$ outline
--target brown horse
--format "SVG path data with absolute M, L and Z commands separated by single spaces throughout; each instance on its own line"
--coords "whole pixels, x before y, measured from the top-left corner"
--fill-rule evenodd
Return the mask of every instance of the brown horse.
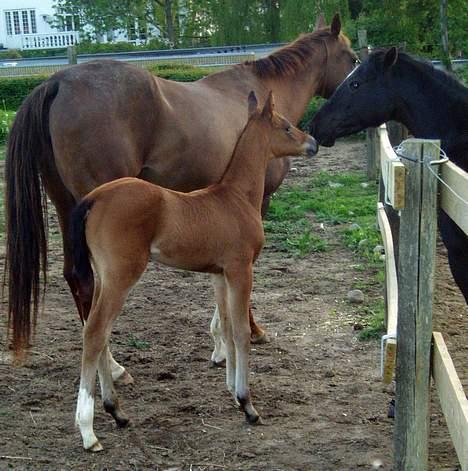
M 99 372 L 104 407 L 114 418 L 118 426 L 126 426 L 129 420 L 120 407 L 113 384 L 108 345 L 113 323 L 120 312 L 129 292 L 143 273 L 151 257 L 164 264 L 182 269 L 208 273 L 212 276 L 227 354 L 226 363 L 226 379 L 227 387 L 244 412 L 249 423 L 256 424 L 261 420 L 250 399 L 248 358 L 250 338 L 249 307 L 252 284 L 252 267 L 262 248 L 264 240 L 261 212 L 265 175 L 269 160 L 290 155 L 314 155 L 317 151 L 316 140 L 292 126 L 287 119 L 274 112 L 271 92 L 262 111 L 258 110 L 255 92 L 249 94 L 249 120 L 237 143 L 230 163 L 220 182 L 205 189 L 184 193 L 171 190 L 131 177 L 119 179 L 100 186 L 87 195 L 75 209 L 72 216 L 72 231 L 74 263 L 78 279 L 88 279 L 92 271 L 90 259 L 94 268 L 96 284 L 90 312 L 84 328 L 81 380 L 77 404 L 76 422 L 80 429 L 84 448 L 91 451 L 101 451 L 102 447 L 93 431 L 94 404 L 96 372 Z
M 254 90 L 261 101 L 265 100 L 269 89 L 277 96 L 277 109 L 295 124 L 300 119 L 311 97 L 317 94 L 328 97 L 354 66 L 357 59 L 350 47 L 350 42 L 341 32 L 340 18 L 335 15 L 330 28 L 321 23 L 315 31 L 302 36 L 294 42 L 263 59 L 235 66 L 192 83 L 177 83 L 152 76 L 149 72 L 124 63 L 109 61 L 98 61 L 83 64 L 58 72 L 33 91 L 19 109 L 10 134 L 6 160 L 6 189 L 7 265 L 9 285 L 9 322 L 22 337 L 13 337 L 14 349 L 28 344 L 39 306 L 41 270 L 45 281 L 47 256 L 47 246 L 41 183 L 56 209 L 63 237 L 64 273 L 83 321 L 87 318 L 92 299 L 93 279 L 79 280 L 73 274 L 71 242 L 68 235 L 72 208 L 85 194 L 101 184 L 125 176 L 137 177 L 171 189 L 187 192 L 219 181 L 225 170 L 244 123 L 245 115 L 243 100 L 250 90 Z M 270 196 L 281 183 L 289 167 L 288 161 L 272 161 L 266 174 L 263 210 L 267 207 Z M 112 360 L 114 378 L 130 378 L 123 368 Z M 252 320 L 252 336 L 262 337 L 263 333 Z M 212 359 L 217 360 L 221 355 L 214 351 Z

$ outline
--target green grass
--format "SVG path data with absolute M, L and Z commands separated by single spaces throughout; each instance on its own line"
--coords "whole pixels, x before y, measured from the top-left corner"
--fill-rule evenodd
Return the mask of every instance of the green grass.
M 128 345 L 137 349 L 142 350 L 147 350 L 151 347 L 150 346 L 149 342 L 139 339 L 131 333 L 128 338 Z
M 0 110 L 0 144 L 4 144 L 6 140 L 8 134 L 13 120 L 16 113 L 13 111 L 4 110 Z M 4 154 L 3 152 L 2 157 L 3 159 Z
M 326 242 L 313 232 L 312 219 L 336 227 L 340 241 L 360 258 L 359 271 L 370 267 L 376 271 L 376 279 L 370 280 L 367 285 L 383 284 L 383 264 L 379 253 L 374 253 L 375 246 L 381 244 L 380 234 L 377 228 L 376 219 L 377 185 L 367 182 L 364 173 L 353 173 L 333 174 L 322 171 L 303 184 L 287 188 L 281 188 L 272 200 L 265 223 L 265 230 L 268 242 L 278 250 L 282 250 L 296 257 L 303 257 L 311 253 L 330 249 Z M 365 327 L 360 336 L 364 339 L 377 337 L 383 329 L 384 304 L 379 300 L 374 304 L 364 308 L 366 316 L 363 320 Z M 361 284 L 352 288 L 366 288 Z

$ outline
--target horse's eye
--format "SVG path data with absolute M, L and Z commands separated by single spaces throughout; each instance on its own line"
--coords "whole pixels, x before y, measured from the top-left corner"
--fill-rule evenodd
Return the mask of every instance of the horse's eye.
M 355 90 L 360 86 L 359 82 L 355 81 L 353 81 L 350 83 L 350 87 Z

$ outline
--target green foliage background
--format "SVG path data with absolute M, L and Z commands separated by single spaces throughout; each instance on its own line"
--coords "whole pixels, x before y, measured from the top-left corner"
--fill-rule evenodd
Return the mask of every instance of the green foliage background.
M 357 40 L 357 29 L 367 29 L 369 43 L 375 46 L 384 46 L 405 43 L 408 50 L 415 53 L 436 56 L 441 56 L 440 22 L 439 17 L 440 0 L 144 0 L 116 2 L 112 0 L 56 0 L 56 5 L 64 11 L 80 18 L 80 24 L 91 24 L 97 33 L 101 34 L 112 29 L 124 30 L 136 19 L 140 25 L 153 24 L 161 30 L 160 46 L 171 43 L 174 47 L 207 46 L 290 41 L 302 32 L 312 31 L 318 14 L 323 12 L 328 22 L 336 12 L 340 13 L 344 28 L 352 40 Z M 468 36 L 465 31 L 468 20 L 468 3 L 464 0 L 450 0 L 447 13 L 450 48 L 452 55 L 466 54 L 468 47 Z M 176 37 L 169 38 L 168 23 L 173 23 L 172 29 Z M 156 41 L 148 36 L 148 41 Z

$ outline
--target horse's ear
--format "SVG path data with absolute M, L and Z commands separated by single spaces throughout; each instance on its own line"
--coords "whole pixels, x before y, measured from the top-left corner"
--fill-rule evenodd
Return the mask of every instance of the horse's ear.
M 325 27 L 326 25 L 325 17 L 323 13 L 320 13 L 316 20 L 314 30 L 317 30 Z
M 262 116 L 270 120 L 271 120 L 273 116 L 274 106 L 274 100 L 272 91 L 270 91 L 262 112 Z
M 255 92 L 253 90 L 249 93 L 248 100 L 248 111 L 249 117 L 253 114 L 258 110 L 258 103 Z
M 383 61 L 384 70 L 387 70 L 395 64 L 397 60 L 398 56 L 398 51 L 396 47 L 392 47 L 386 51 L 384 58 L 384 63 Z
M 331 31 L 334 36 L 338 37 L 340 33 L 341 29 L 341 23 L 340 16 L 337 12 L 333 17 L 332 22 L 330 28 Z

